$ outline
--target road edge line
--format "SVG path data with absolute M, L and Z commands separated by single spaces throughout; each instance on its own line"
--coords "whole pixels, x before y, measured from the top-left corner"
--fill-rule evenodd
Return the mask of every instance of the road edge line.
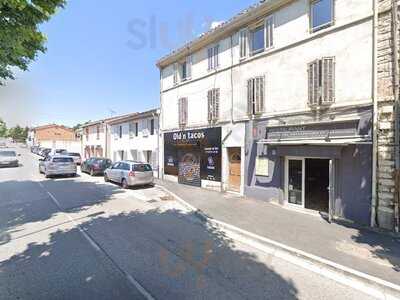
M 211 224 L 236 235 L 236 240 L 240 242 L 245 243 L 259 250 L 293 263 L 313 272 L 329 278 L 344 285 L 349 286 L 370 295 L 378 298 L 387 300 L 392 299 L 400 299 L 400 286 L 371 275 L 367 274 L 306 252 L 283 244 L 258 235 L 235 226 L 215 219 L 205 214 L 204 212 L 190 204 L 164 186 L 157 184 L 156 185 L 172 195 L 183 206 L 192 211 L 202 219 Z M 266 246 L 270 249 L 265 249 Z

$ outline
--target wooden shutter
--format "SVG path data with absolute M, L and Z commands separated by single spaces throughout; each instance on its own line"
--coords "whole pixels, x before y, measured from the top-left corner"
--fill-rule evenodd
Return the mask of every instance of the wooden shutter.
M 210 90 L 209 89 L 207 98 L 208 102 L 208 120 L 210 123 L 213 119 L 213 90 Z
M 214 47 L 214 68 L 217 68 L 219 65 L 219 45 L 218 45 Z
M 240 58 L 244 58 L 247 57 L 247 51 L 248 35 L 248 31 L 246 30 L 241 30 L 239 34 L 240 54 Z
M 190 79 L 192 76 L 192 56 L 188 56 L 186 59 L 186 79 Z
M 271 16 L 267 18 L 265 22 L 265 47 L 268 48 L 272 47 L 273 45 L 273 38 L 274 22 L 274 18 L 275 17 Z
M 265 84 L 265 79 L 262 75 L 262 77 L 257 77 L 256 80 L 256 85 L 255 90 L 257 91 L 256 94 L 255 100 L 256 108 L 256 113 L 259 114 L 263 113 L 264 112 Z
M 322 101 L 321 99 L 322 104 L 330 104 L 334 102 L 335 100 L 335 62 L 334 57 L 327 57 L 322 59 Z
M 220 110 L 220 89 L 216 89 L 215 92 L 214 110 L 214 118 L 215 120 L 219 120 Z
M 311 106 L 315 106 L 319 105 L 320 86 L 319 85 L 319 62 L 320 61 L 316 60 L 308 64 L 308 104 Z
M 253 104 L 254 106 L 254 79 L 249 79 L 247 83 L 247 88 L 248 106 L 248 113 L 249 115 L 253 115 L 254 113 Z
M 178 67 L 177 63 L 174 63 L 173 68 L 173 83 L 176 84 L 178 83 Z

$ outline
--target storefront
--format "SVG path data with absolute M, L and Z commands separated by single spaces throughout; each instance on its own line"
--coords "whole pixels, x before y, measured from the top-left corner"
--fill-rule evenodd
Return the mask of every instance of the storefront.
M 247 176 L 245 190 L 246 195 L 269 201 L 274 201 L 286 206 L 319 213 L 331 218 L 342 218 L 368 225 L 370 214 L 372 187 L 372 168 L 371 113 L 367 111 L 353 119 L 310 122 L 299 125 L 278 125 L 272 126 L 266 121 L 262 121 L 249 125 L 247 131 L 249 136 L 247 140 L 248 152 L 246 163 Z
M 176 177 L 179 183 L 201 187 L 203 181 L 212 182 L 217 184 L 221 183 L 221 160 L 222 155 L 221 142 L 221 127 L 165 133 L 164 134 L 164 175 Z

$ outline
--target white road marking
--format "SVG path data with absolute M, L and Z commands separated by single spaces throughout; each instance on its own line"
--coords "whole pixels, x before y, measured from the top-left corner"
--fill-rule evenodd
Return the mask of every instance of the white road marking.
M 65 213 L 66 216 L 71 223 L 80 231 L 83 236 L 96 251 L 101 252 L 106 256 L 125 277 L 129 283 L 135 287 L 147 300 L 156 300 L 138 281 L 134 279 L 134 277 L 123 270 L 110 256 L 105 250 L 101 248 L 91 236 L 72 218 L 69 214 Z M 61 212 L 64 212 L 59 202 L 54 195 L 45 188 L 43 184 L 39 180 L 38 184 L 49 196 Z

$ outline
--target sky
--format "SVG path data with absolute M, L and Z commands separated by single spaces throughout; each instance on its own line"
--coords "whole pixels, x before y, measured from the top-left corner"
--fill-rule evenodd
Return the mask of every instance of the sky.
M 257 0 L 225 0 L 181 1 L 177 0 L 163 1 L 144 1 L 122 0 L 113 1 L 99 0 L 69 0 L 65 9 L 61 10 L 48 22 L 40 26 L 47 37 L 47 52 L 39 55 L 36 61 L 31 64 L 28 72 L 16 72 L 17 79 L 0 88 L 0 116 L 10 125 L 33 126 L 54 123 L 71 126 L 91 120 L 96 120 L 115 115 L 148 110 L 159 106 L 159 70 L 155 65 L 157 60 L 189 40 L 208 30 L 213 22 L 225 21 Z

